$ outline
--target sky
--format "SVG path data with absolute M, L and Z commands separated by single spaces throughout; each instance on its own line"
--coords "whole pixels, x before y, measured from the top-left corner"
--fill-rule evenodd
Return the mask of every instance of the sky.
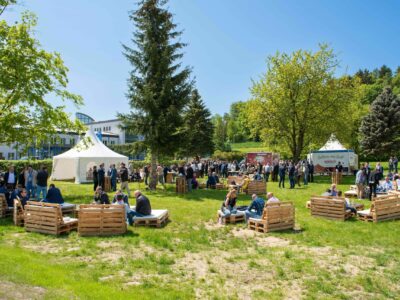
M 182 64 L 192 67 L 192 74 L 202 98 L 213 114 L 229 112 L 231 102 L 248 100 L 251 96 L 249 90 L 254 80 L 258 80 L 266 70 L 267 57 L 279 51 L 289 53 L 301 49 L 316 51 L 319 43 L 328 43 L 338 55 L 341 64 L 337 74 L 353 73 L 362 68 L 373 69 L 385 64 L 393 69 L 400 65 L 400 28 L 399 23 L 400 1 L 394 0 L 379 1 L 309 0 L 170 0 L 166 7 L 174 14 L 174 21 L 183 32 L 181 40 L 187 43 Z M 84 106 L 77 108 L 69 104 L 66 110 L 73 114 L 78 111 L 88 114 L 97 121 L 116 118 L 117 112 L 124 113 L 129 111 L 128 101 L 125 95 L 127 90 L 127 79 L 132 68 L 122 53 L 122 44 L 133 46 L 131 39 L 135 26 L 129 19 L 129 12 L 136 8 L 137 0 L 24 0 L 1 16 L 11 22 L 19 19 L 21 11 L 28 10 L 33 12 L 39 17 L 35 35 L 45 50 L 59 52 L 69 70 L 69 91 L 81 95 L 85 102 Z

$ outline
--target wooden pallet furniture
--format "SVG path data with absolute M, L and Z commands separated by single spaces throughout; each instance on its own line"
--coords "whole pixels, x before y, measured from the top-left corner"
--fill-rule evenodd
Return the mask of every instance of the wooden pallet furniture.
M 20 200 L 21 199 L 14 199 L 13 216 L 13 221 L 15 226 L 24 226 L 24 209 Z
M 249 218 L 248 223 L 248 228 L 255 231 L 260 232 L 267 233 L 273 231 L 279 231 L 283 230 L 294 229 L 295 223 L 295 210 L 293 202 L 279 202 L 277 203 L 271 203 L 265 205 L 261 219 Z
M 245 191 L 247 195 L 253 195 L 251 194 L 261 195 L 265 195 L 266 193 L 266 187 L 267 189 L 266 182 L 264 181 L 250 181 L 247 190 Z
M 345 192 L 344 191 L 344 196 L 350 198 L 357 198 L 358 196 L 358 195 L 356 190 L 349 190 Z
M 358 216 L 358 219 L 364 221 L 377 222 L 400 219 L 400 195 L 387 195 L 389 196 L 379 198 L 375 198 L 373 201 L 370 209 L 359 211 L 357 212 Z
M 312 196 L 311 199 L 311 215 L 314 216 L 322 217 L 334 220 L 339 220 L 344 221 L 349 218 L 353 216 L 350 210 L 346 209 L 345 198 L 326 196 Z
M 238 211 L 234 214 L 229 215 L 231 216 L 225 217 L 221 217 L 222 213 L 221 210 L 218 210 L 217 213 L 217 218 L 218 220 L 221 218 L 221 223 L 225 225 L 228 224 L 234 224 L 245 221 L 245 212 L 243 211 Z
M 88 205 L 80 205 L 79 208 L 78 217 L 79 221 L 78 226 L 78 234 L 81 236 L 101 236 L 118 235 L 126 233 L 127 229 L 125 205 L 97 204 L 90 204 Z
M 237 185 L 239 185 L 243 183 L 243 179 L 245 179 L 241 176 L 228 176 L 227 179 L 227 184 L 230 185 L 233 180 Z
M 36 232 L 48 234 L 58 235 L 62 233 L 68 233 L 72 231 L 77 229 L 78 225 L 78 220 L 74 218 L 66 217 L 62 217 L 61 204 L 55 204 L 40 202 L 28 201 L 25 206 L 24 219 L 25 227 L 26 231 L 32 232 Z
M 332 184 L 334 184 L 339 185 L 342 181 L 342 172 L 339 172 L 335 171 L 331 173 L 331 178 Z
M 166 178 L 166 183 L 172 184 L 173 182 L 173 174 L 172 172 L 168 172 Z
M 159 228 L 163 226 L 168 222 L 169 218 L 169 214 L 168 210 L 152 210 L 151 215 L 140 217 L 134 217 L 133 220 L 133 225 L 136 226 L 142 226 L 155 227 Z
M 12 216 L 13 211 L 13 207 L 9 208 L 7 202 L 5 195 L 6 194 L 0 194 L 0 218 L 3 218 L 7 217 Z
M 176 180 L 176 193 L 181 194 L 187 193 L 188 189 L 187 182 L 185 177 L 177 177 Z
M 63 202 L 65 203 L 61 204 L 61 208 L 63 216 L 71 215 L 75 216 L 76 205 L 74 204 Z
M 111 177 L 109 176 L 105 176 L 104 179 L 104 192 L 111 192 Z

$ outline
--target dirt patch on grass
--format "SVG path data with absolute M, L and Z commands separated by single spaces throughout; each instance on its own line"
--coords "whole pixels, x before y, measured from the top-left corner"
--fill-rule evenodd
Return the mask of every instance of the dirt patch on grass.
M 38 286 L 33 286 L 18 284 L 12 282 L 6 281 L 0 281 L 0 299 L 26 300 L 35 299 L 43 299 L 46 293 L 46 289 Z
M 290 241 L 280 238 L 273 236 L 269 236 L 263 233 L 260 233 L 253 230 L 247 229 L 242 229 L 233 230 L 232 232 L 233 236 L 237 238 L 250 239 L 254 239 L 256 243 L 258 246 L 267 247 L 283 247 L 288 246 L 290 245 Z

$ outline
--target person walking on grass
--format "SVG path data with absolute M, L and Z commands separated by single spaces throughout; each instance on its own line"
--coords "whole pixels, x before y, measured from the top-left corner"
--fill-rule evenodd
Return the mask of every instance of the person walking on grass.
M 284 187 L 285 178 L 286 172 L 286 168 L 285 164 L 281 161 L 279 165 L 279 188 L 281 188 L 281 184 L 283 189 Z
M 121 185 L 120 190 L 122 191 L 126 190 L 128 197 L 130 197 L 129 182 L 129 177 L 128 170 L 126 167 L 125 163 L 121 163 L 119 173 L 121 181 Z

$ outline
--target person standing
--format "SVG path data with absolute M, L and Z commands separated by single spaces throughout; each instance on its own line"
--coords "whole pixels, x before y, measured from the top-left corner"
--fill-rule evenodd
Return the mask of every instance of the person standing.
M 145 185 L 148 185 L 148 180 L 150 172 L 149 167 L 150 166 L 146 165 L 144 167 L 144 172 L 145 176 L 144 177 Z
M 379 174 L 376 169 L 375 171 L 370 172 L 369 179 L 368 177 L 369 189 L 369 200 L 372 201 L 372 195 L 374 195 L 374 197 L 377 197 L 376 189 L 378 184 L 379 184 Z
M 399 173 L 398 172 L 398 160 L 397 156 L 394 156 L 393 161 L 393 165 L 395 174 Z
M 357 195 L 358 199 L 363 199 L 364 197 L 364 184 L 366 179 L 365 176 L 366 173 L 364 168 L 361 169 L 357 171 L 355 183 L 357 187 Z
M 10 190 L 14 190 L 16 189 L 17 179 L 17 173 L 16 175 L 14 166 L 11 165 L 8 170 L 9 171 L 5 173 L 4 177 L 4 181 L 7 189 Z
M 126 168 L 125 163 L 121 163 L 119 173 L 121 181 L 121 185 L 120 189 L 121 191 L 126 190 L 128 197 L 130 197 L 129 182 L 129 178 L 128 169 Z
M 393 172 L 394 168 L 393 160 L 393 156 L 391 156 L 388 162 L 389 170 L 389 172 Z
M 314 166 L 312 161 L 310 161 L 309 166 L 309 182 L 314 182 L 314 176 L 313 178 L 314 170 Z
M 111 182 L 112 191 L 116 191 L 117 183 L 117 171 L 115 165 L 116 164 L 112 164 L 110 169 L 109 174 Z
M 29 165 L 27 171 L 25 171 L 25 182 L 26 188 L 28 192 L 28 197 L 31 198 L 35 198 L 36 193 L 37 175 L 37 171 L 33 169 L 31 165 Z
M 46 166 L 42 166 L 41 170 L 37 173 L 37 198 L 40 199 L 46 199 L 47 191 L 47 187 L 48 175 L 47 168 Z M 42 198 L 40 198 L 41 196 L 42 194 Z
M 308 181 L 309 171 L 308 164 L 305 160 L 303 163 L 303 181 L 304 185 L 308 185 Z
M 18 185 L 21 185 L 24 189 L 25 187 L 25 173 L 27 169 L 28 168 L 24 167 L 23 168 L 19 174 L 18 177 Z
M 267 182 L 269 181 L 269 177 L 271 172 L 271 167 L 269 163 L 267 161 L 267 163 L 264 167 L 264 173 L 265 181 Z
M 283 162 L 280 162 L 279 167 L 279 188 L 281 188 L 281 184 L 282 184 L 282 188 L 284 188 L 285 177 L 286 173 L 286 167 Z
M 104 163 L 102 163 L 101 162 L 100 167 L 98 171 L 98 186 L 101 186 L 104 191 L 105 189 L 105 174 Z
M 163 168 L 161 165 L 158 165 L 156 170 L 157 174 L 157 177 L 158 181 L 164 188 L 165 189 L 164 177 L 164 173 Z
M 95 192 L 98 185 L 98 175 L 97 166 L 93 166 L 92 176 L 93 178 L 93 189 Z
M 188 191 L 191 192 L 192 190 L 192 184 L 193 176 L 194 172 L 190 164 L 188 164 L 186 171 L 186 178 L 188 187 Z
M 288 173 L 290 184 L 290 189 L 294 189 L 295 187 L 295 167 L 291 161 L 289 164 Z

